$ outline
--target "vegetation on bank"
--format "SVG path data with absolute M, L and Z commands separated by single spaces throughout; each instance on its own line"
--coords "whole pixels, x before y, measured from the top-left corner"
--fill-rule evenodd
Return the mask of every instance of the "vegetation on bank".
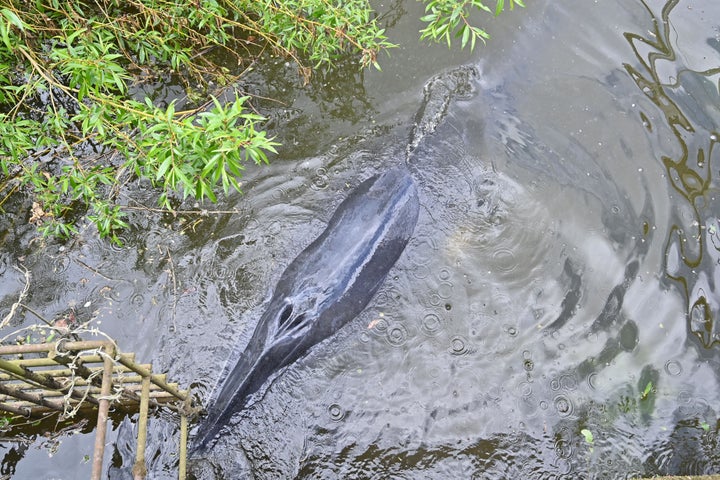
M 209 85 L 229 85 L 237 80 L 225 66 L 228 57 L 237 59 L 238 64 L 247 65 L 268 49 L 294 61 L 302 78 L 346 55 L 356 55 L 362 68 L 380 68 L 378 55 L 392 46 L 366 0 L 242 0 L 193 2 L 188 0 L 38 0 L 31 2 L 13 0 L 0 3 L 0 210 L 12 195 L 23 195 L 33 203 L 29 218 L 45 234 L 68 237 L 77 231 L 79 219 L 86 218 L 96 224 L 100 235 L 119 241 L 115 233 L 127 226 L 127 213 L 120 195 L 125 183 L 143 180 L 157 188 L 160 207 L 172 210 L 174 197 L 216 200 L 218 191 L 240 190 L 239 180 L 246 162 L 265 163 L 278 145 L 263 131 L 263 118 L 252 110 L 248 96 L 222 103 L 210 95 Z M 473 49 L 478 38 L 484 41 L 488 35 L 468 20 L 473 9 L 498 14 L 506 7 L 504 0 L 496 0 L 494 12 L 478 0 L 423 0 L 427 6 L 421 37 L 452 44 L 454 38 Z M 182 83 L 189 98 L 206 99 L 181 112 L 174 101 L 167 105 L 145 96 L 143 87 L 172 78 Z M 508 0 L 508 8 L 524 4 L 519 0 Z

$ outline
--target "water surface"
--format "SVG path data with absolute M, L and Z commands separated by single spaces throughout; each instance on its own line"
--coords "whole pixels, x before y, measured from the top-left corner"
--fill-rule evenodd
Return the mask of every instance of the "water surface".
M 348 64 L 302 88 L 292 80 L 291 66 L 279 61 L 252 79 L 261 95 L 283 99 L 285 106 L 268 111 L 284 147 L 270 167 L 248 168 L 244 196 L 234 195 L 217 206 L 228 214 L 147 219 L 120 250 L 88 238 L 63 250 L 53 244 L 24 254 L 37 282 L 29 303 L 51 317 L 73 307 L 91 316 L 127 350 L 134 350 L 206 399 L 220 375 L 224 362 L 246 343 L 283 269 L 322 231 L 337 205 L 361 180 L 406 161 L 407 155 L 420 191 L 421 210 L 416 233 L 375 299 L 355 321 L 280 375 L 257 402 L 244 411 L 208 461 L 194 465 L 198 478 L 630 478 L 637 475 L 718 473 L 720 465 L 717 449 L 720 390 L 718 383 L 720 224 L 717 194 L 720 56 L 720 7 L 708 2 L 533 2 L 488 24 L 493 41 L 473 54 L 415 44 L 421 5 L 410 1 L 379 5 L 392 38 L 404 45 L 383 62 L 383 72 L 361 72 Z M 85 475 L 80 458 L 92 449 L 91 435 L 64 438 L 52 460 L 38 440 L 16 464 L 18 478 L 36 478 L 37 469 L 54 470 L 56 458 L 77 459 L 62 474 L 71 479 Z M 152 478 L 174 478 L 177 424 L 165 417 L 154 419 L 148 458 Z M 132 463 L 132 420 L 113 431 L 114 458 L 106 460 L 111 478 L 124 478 Z M 20 251 L 3 254 L 3 309 L 8 308 L 22 287 L 23 276 L 11 267 Z M 132 197 L 150 204 L 153 192 L 140 191 Z

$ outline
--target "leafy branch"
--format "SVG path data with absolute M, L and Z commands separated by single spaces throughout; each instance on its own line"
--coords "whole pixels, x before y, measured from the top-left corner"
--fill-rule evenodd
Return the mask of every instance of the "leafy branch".
M 108 236 L 118 243 L 117 231 L 128 227 L 126 209 L 117 202 L 120 187 L 132 179 L 146 179 L 159 190 L 158 201 L 163 208 L 171 210 L 173 194 L 216 201 L 218 192 L 240 191 L 242 171 L 246 162 L 266 163 L 278 144 L 263 131 L 264 118 L 249 108 L 250 98 L 243 96 L 223 105 L 216 99 L 186 111 L 178 111 L 178 101 L 158 106 L 150 98 L 135 98 L 136 85 L 175 74 L 189 85 L 226 84 L 233 80 L 223 66 L 214 64 L 206 53 L 215 48 L 234 55 L 240 64 L 263 50 L 263 43 L 296 61 L 303 76 L 311 71 L 301 65 L 306 58 L 317 66 L 329 64 L 340 55 L 356 51 L 365 66 L 373 61 L 380 50 L 391 46 L 370 17 L 371 11 L 364 0 L 339 3 L 323 0 L 276 2 L 226 1 L 100 0 L 96 2 L 41 0 L 33 2 L 9 2 L 0 9 L 0 207 L 13 195 L 22 194 L 33 199 L 29 221 L 46 234 L 69 236 L 77 232 L 78 221 L 84 217 L 96 225 L 101 236 Z
M 460 39 L 462 50 L 469 44 L 471 52 L 475 47 L 478 38 L 484 43 L 489 39 L 489 34 L 479 27 L 473 26 L 469 18 L 473 10 L 493 14 L 492 10 L 481 0 L 422 0 L 426 3 L 425 15 L 420 19 L 428 25 L 420 31 L 421 39 L 431 39 L 436 42 L 445 41 L 450 49 L 453 38 Z M 496 0 L 494 15 L 498 15 L 505 9 L 505 0 Z M 525 6 L 522 0 L 509 0 L 509 7 L 512 11 L 516 5 Z

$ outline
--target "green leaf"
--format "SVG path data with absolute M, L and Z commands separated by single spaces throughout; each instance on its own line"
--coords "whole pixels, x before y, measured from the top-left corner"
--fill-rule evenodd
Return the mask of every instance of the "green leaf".
M 649 381 L 641 395 L 641 400 L 645 400 L 652 391 L 653 387 L 653 385 L 652 381 Z
M 19 18 L 15 12 L 6 8 L 2 8 L 4 9 L 0 9 L 0 14 L 6 18 L 8 22 L 23 32 L 26 28 L 26 24 Z M 32 29 L 27 28 L 30 30 Z

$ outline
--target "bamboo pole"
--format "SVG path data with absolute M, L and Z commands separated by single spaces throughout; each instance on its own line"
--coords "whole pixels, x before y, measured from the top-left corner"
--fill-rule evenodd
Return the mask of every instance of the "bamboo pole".
M 0 359 L 0 368 L 12 374 L 21 380 L 38 385 L 42 388 L 46 388 L 50 390 L 57 390 L 68 393 L 74 398 L 80 400 L 84 399 L 82 393 L 74 391 L 67 386 L 61 384 L 49 376 L 41 374 L 14 364 L 4 359 Z M 88 401 L 97 404 L 97 400 L 89 397 Z
M 46 407 L 61 412 L 65 411 L 64 410 L 62 402 L 58 402 L 49 400 L 43 395 L 41 394 L 25 392 L 21 388 L 0 384 L 0 393 Z
M 113 344 L 107 340 L 72 342 L 62 340 L 58 342 L 36 344 L 14 345 L 8 345 L 0 346 L 0 355 L 9 355 L 29 353 L 38 353 L 47 352 L 55 350 L 89 350 L 102 348 Z
M 118 356 L 118 361 L 123 365 L 129 368 L 144 377 L 149 376 L 154 384 L 175 396 L 181 400 L 185 400 L 187 396 L 186 392 L 183 392 L 173 387 L 165 382 L 163 376 L 154 374 L 147 368 L 142 368 L 143 366 L 136 365 L 127 359 L 124 354 Z
M 112 369 L 113 363 L 111 354 L 114 353 L 114 347 L 110 346 L 110 351 L 105 352 L 109 355 L 104 360 L 104 370 L 102 380 L 102 386 L 101 397 L 99 401 L 98 418 L 97 423 L 91 480 L 100 480 L 101 476 L 104 453 L 105 439 L 107 429 L 109 406 L 110 405 L 109 396 L 111 392 L 112 382 Z
M 180 434 L 179 457 L 179 467 L 178 476 L 179 480 L 185 480 L 187 475 L 187 468 L 186 464 L 187 454 L 188 426 L 188 418 L 184 409 L 181 412 L 181 430 Z
M 136 460 L 133 470 L 134 480 L 141 480 L 145 479 L 147 472 L 145 461 L 145 454 L 147 438 L 147 426 L 149 402 L 149 398 L 151 383 L 150 375 L 143 378 L 138 427 L 138 434 Z
M 23 417 L 30 417 L 32 412 L 31 408 L 27 407 L 20 407 L 12 404 L 4 403 L 0 403 L 0 409 Z

